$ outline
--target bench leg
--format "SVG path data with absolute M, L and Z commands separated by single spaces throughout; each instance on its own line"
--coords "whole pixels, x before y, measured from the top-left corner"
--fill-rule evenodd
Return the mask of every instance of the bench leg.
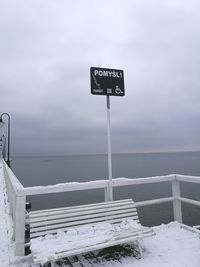
M 140 244 L 139 240 L 138 240 L 134 242 L 134 245 L 137 253 L 136 258 L 142 258 L 143 257 L 143 253 L 142 248 Z

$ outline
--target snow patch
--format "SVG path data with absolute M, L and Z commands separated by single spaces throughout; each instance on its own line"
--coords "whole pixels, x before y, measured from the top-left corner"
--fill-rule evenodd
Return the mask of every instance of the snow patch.
M 39 237 L 31 240 L 31 249 L 34 255 L 43 263 L 47 261 L 55 258 L 55 253 L 63 251 L 71 251 L 75 249 L 83 248 L 98 244 L 107 242 L 113 240 L 117 236 L 125 234 L 127 232 L 132 232 L 137 230 L 142 227 L 135 221 L 130 219 L 125 219 L 122 223 L 118 225 L 114 225 L 108 222 L 104 222 L 91 225 L 87 225 L 76 227 L 71 228 L 66 231 L 58 231 L 57 234 L 49 234 L 43 237 Z

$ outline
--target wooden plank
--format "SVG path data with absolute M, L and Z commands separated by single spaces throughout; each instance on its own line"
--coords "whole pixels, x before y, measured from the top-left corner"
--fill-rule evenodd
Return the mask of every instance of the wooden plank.
M 67 215 L 59 216 L 57 219 L 55 216 L 49 220 L 45 220 L 45 218 L 41 221 L 32 222 L 30 223 L 31 227 L 36 227 L 44 225 L 58 224 L 64 222 L 69 222 L 84 221 L 85 219 L 89 219 L 101 217 L 107 219 L 104 217 L 111 215 L 117 215 L 121 214 L 121 217 L 125 217 L 124 216 L 123 214 L 129 212 L 137 217 L 138 216 L 136 211 L 134 211 L 131 209 L 123 209 L 125 210 L 109 211 L 104 211 L 104 213 L 100 213 L 94 212 L 90 214 L 82 215 L 70 216 L 70 214 L 65 214 Z
M 119 205 L 128 204 L 128 203 L 131 204 L 135 205 L 132 199 L 127 199 L 123 200 L 119 200 L 115 201 L 103 202 L 96 203 L 83 205 L 75 206 L 66 207 L 53 209 L 40 210 L 36 211 L 32 211 L 30 212 L 30 216 L 32 217 L 36 216 L 36 217 L 41 215 L 42 216 L 47 213 L 56 213 L 62 211 L 70 212 L 70 211 L 82 209 L 87 209 L 85 210 L 92 208 L 98 208 L 106 206 L 110 206 L 111 207 Z
M 136 208 L 130 205 L 128 206 L 118 206 L 114 208 L 106 208 L 95 210 L 97 209 L 88 210 L 87 212 L 87 210 L 71 213 L 64 213 L 56 215 L 52 214 L 54 215 L 49 214 L 48 216 L 44 215 L 43 217 L 35 218 L 31 218 L 28 220 L 26 221 L 31 224 L 32 224 L 35 222 L 43 222 L 43 221 L 47 222 L 50 220 L 52 220 L 62 218 L 66 218 L 66 221 L 68 218 L 72 219 L 78 217 L 82 216 L 87 215 L 99 214 L 99 216 L 101 216 L 108 212 L 115 212 L 117 213 L 122 212 L 122 213 L 126 210 L 130 210 L 136 213 L 137 213 Z
M 77 210 L 69 211 L 71 212 L 61 211 L 59 212 L 55 214 L 56 213 L 50 213 L 42 215 L 44 216 L 40 215 L 39 217 L 34 217 L 30 216 L 29 221 L 30 222 L 32 222 L 43 221 L 45 217 L 45 220 L 50 220 L 54 218 L 62 218 L 64 214 L 67 217 L 72 216 L 74 217 L 78 215 L 90 214 L 95 213 L 102 213 L 106 211 L 111 211 L 127 209 L 131 209 L 135 211 L 136 211 L 136 208 L 131 204 L 127 204 L 129 205 L 118 205 L 114 207 L 101 207 L 97 209 L 98 208 L 91 208 L 85 209 L 87 208 Z
M 46 230 L 55 229 L 59 230 L 60 228 L 67 227 L 74 227 L 79 225 L 90 224 L 90 222 L 92 223 L 96 223 L 105 222 L 105 219 L 104 219 L 101 217 L 96 219 L 86 220 L 89 222 L 85 222 L 85 220 L 80 220 L 73 222 L 75 221 L 68 223 L 70 222 L 63 222 L 54 224 L 50 224 L 41 226 L 31 226 L 30 231 L 31 233 L 36 232 L 38 232 Z M 126 213 L 127 218 L 131 216 L 134 220 L 137 220 L 138 218 L 139 217 L 135 215 L 130 213 L 128 216 Z M 112 220 L 116 219 L 123 221 L 124 217 L 120 216 L 117 218 L 117 216 L 111 216 L 113 217 Z M 106 220 L 108 221 L 110 221 L 110 219 Z
M 30 229 L 30 237 L 33 238 L 46 235 L 49 234 L 55 234 L 59 231 L 57 230 L 66 231 L 70 228 L 72 227 L 80 226 L 80 224 L 75 225 L 77 226 L 72 226 L 70 227 L 70 226 L 54 229 L 48 230 L 37 232 L 33 232 L 33 229 Z M 117 224 L 122 222 L 122 218 L 118 218 L 110 220 L 109 221 L 110 223 Z M 131 219 L 132 219 L 139 224 L 140 224 L 139 219 L 134 218 L 136 217 L 131 216 L 126 218 Z
M 88 219 L 75 221 L 58 224 L 56 226 L 54 225 L 50 225 L 38 227 L 32 228 L 32 225 L 30 225 L 30 230 L 31 232 L 36 231 L 42 231 L 45 229 L 55 229 L 55 227 L 59 227 L 58 228 L 71 226 L 87 224 L 105 221 L 109 221 L 113 219 L 120 218 L 123 220 L 124 218 L 132 216 L 136 219 L 139 217 L 132 212 L 124 212 L 126 213 L 115 215 L 106 215 L 103 217 L 99 217 Z
M 82 224 L 78 223 L 80 224 L 64 227 L 60 227 L 62 228 L 57 227 L 54 229 L 49 230 L 37 231 L 37 228 L 33 229 L 35 228 L 30 229 L 30 237 L 33 238 L 40 236 L 43 236 L 47 234 L 55 234 L 59 231 L 57 230 L 66 231 L 71 228 L 75 228 L 80 226 Z M 122 218 L 117 218 L 115 219 L 109 220 L 109 223 L 118 224 L 122 222 L 123 221 Z M 129 216 L 131 217 L 127 217 L 127 219 L 132 219 L 140 225 L 140 223 L 139 219 L 138 219 L 133 216 Z M 99 221 L 92 223 L 94 224 L 104 222 L 102 221 L 97 222 Z M 83 223 L 82 225 L 84 225 Z
M 90 207 L 94 206 L 98 207 L 100 205 L 110 205 L 108 204 L 113 205 L 118 203 L 129 202 L 134 203 L 132 199 L 121 199 L 123 200 L 118 200 L 110 201 L 104 202 L 106 201 L 95 203 L 87 204 L 83 204 L 74 206 L 70 206 L 58 208 L 49 209 L 41 210 L 31 211 L 32 214 L 42 213 L 48 211 L 46 212 L 51 211 L 62 210 L 63 208 L 63 210 L 67 209 L 67 210 L 78 208 L 76 209 L 83 207 Z

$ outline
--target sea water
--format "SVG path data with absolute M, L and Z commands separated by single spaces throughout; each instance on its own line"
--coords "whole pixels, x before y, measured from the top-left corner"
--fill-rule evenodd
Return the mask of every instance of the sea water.
M 14 157 L 12 163 L 12 168 L 15 174 L 24 186 L 48 185 L 52 184 L 68 182 L 83 182 L 102 179 L 108 179 L 107 155 L 74 155 L 72 156 L 56 156 L 34 157 Z M 200 152 L 179 152 L 175 153 L 149 153 L 127 154 L 112 154 L 113 172 L 113 178 L 123 177 L 135 179 L 142 177 L 147 177 L 172 174 L 179 174 L 200 176 Z M 104 193 L 103 189 L 96 189 L 94 190 L 87 190 L 81 191 L 32 196 L 28 198 L 32 205 L 33 210 L 85 204 L 104 201 Z M 125 186 L 114 189 L 114 199 L 132 198 L 136 201 L 141 201 L 151 199 L 171 196 L 172 192 L 170 182 L 132 186 Z M 173 220 L 173 212 L 172 203 L 160 204 L 138 208 L 140 219 L 144 225 L 157 225 L 163 223 L 167 223 Z M 185 223 L 193 225 L 200 224 L 200 208 L 194 206 L 183 204 L 183 218 Z M 182 183 L 181 188 L 182 196 L 200 200 L 200 185 L 186 183 Z

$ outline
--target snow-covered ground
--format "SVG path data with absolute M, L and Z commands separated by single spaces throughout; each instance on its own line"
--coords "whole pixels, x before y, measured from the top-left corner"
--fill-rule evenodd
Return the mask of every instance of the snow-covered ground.
M 169 224 L 153 227 L 157 235 L 149 237 L 142 241 L 142 246 L 144 249 L 143 258 L 139 260 L 133 257 L 129 257 L 121 258 L 120 261 L 109 261 L 94 262 L 93 266 L 98 267 L 102 266 L 107 267 L 131 267 L 135 266 L 140 267 L 199 267 L 200 263 L 200 242 L 199 233 L 194 233 L 181 227 L 179 223 L 174 222 Z M 19 257 L 14 257 L 14 247 L 11 238 L 11 232 L 12 226 L 8 211 L 9 206 L 7 202 L 6 191 L 1 158 L 0 160 L 0 267 L 33 267 L 37 266 L 33 264 L 31 256 L 21 258 Z M 91 266 L 82 256 L 79 256 L 82 266 Z
M 131 266 L 144 267 L 159 267 L 163 266 L 174 267 L 172 266 L 181 267 L 195 267 L 199 266 L 200 258 L 200 243 L 199 234 L 192 232 L 181 227 L 180 223 L 172 222 L 171 224 L 154 227 L 156 235 L 145 239 L 141 242 L 144 250 L 143 258 L 139 260 L 133 257 L 122 258 L 122 263 L 112 262 L 94 264 L 97 266 L 127 267 Z M 89 226 L 87 227 L 80 227 L 80 231 L 83 231 L 77 235 L 77 232 L 73 229 L 63 237 L 63 233 L 60 233 L 56 236 L 50 235 L 45 238 L 40 238 L 34 240 L 32 248 L 39 256 L 41 260 L 49 257 L 49 255 L 53 255 L 55 247 L 60 247 L 64 248 L 63 250 L 76 248 L 83 245 L 82 242 L 86 246 L 89 244 L 100 242 L 106 238 L 109 240 L 112 230 L 111 225 L 104 223 L 98 225 L 96 231 Z M 94 234 L 92 239 L 92 234 L 93 230 L 96 235 Z
M 9 243 L 7 229 L 8 229 L 6 213 L 6 198 L 5 191 L 6 193 L 5 186 L 5 182 L 3 178 L 3 166 L 1 160 L 0 163 L 0 266 L 3 267 L 8 267 L 9 265 Z

